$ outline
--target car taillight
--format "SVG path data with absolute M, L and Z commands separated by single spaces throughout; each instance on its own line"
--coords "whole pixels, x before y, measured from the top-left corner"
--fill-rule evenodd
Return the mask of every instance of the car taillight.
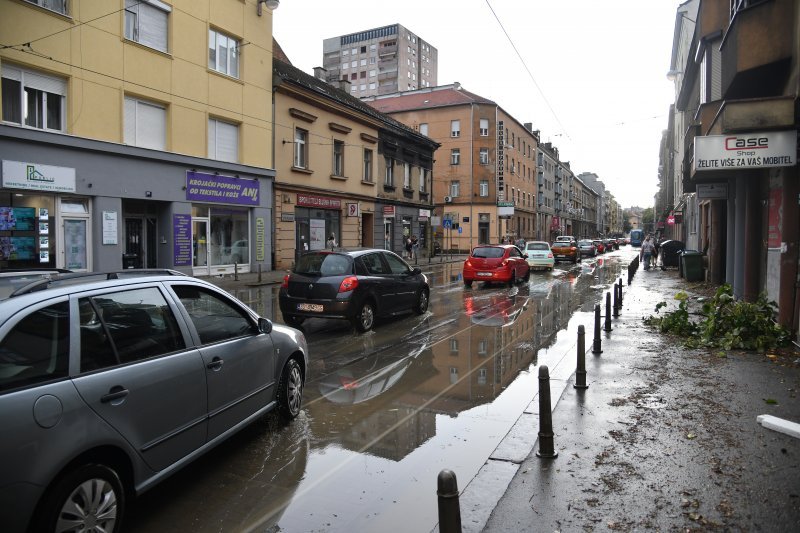
M 341 283 L 338 291 L 339 293 L 348 292 L 354 290 L 358 285 L 358 278 L 355 276 L 349 276 L 343 279 Z
M 571 247 L 571 251 L 576 251 L 576 247 Z
M 553 258 L 554 257 L 552 252 L 549 252 L 547 257 L 549 258 Z
M 289 276 L 288 274 L 283 277 L 282 285 L 281 283 L 281 288 L 288 288 L 290 275 Z

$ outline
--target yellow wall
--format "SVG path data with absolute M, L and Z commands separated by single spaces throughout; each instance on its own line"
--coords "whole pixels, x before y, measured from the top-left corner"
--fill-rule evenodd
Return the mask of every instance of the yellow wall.
M 172 8 L 169 18 L 169 53 L 164 53 L 124 39 L 124 0 L 70 0 L 68 17 L 20 0 L 0 0 L 0 34 L 4 43 L 19 44 L 30 42 L 35 55 L 22 47 L 0 49 L 0 61 L 63 77 L 68 80 L 66 106 L 66 134 L 123 143 L 123 102 L 126 94 L 153 100 L 167 106 L 167 150 L 200 157 L 207 157 L 207 126 L 209 117 L 225 119 L 240 125 L 240 163 L 267 168 L 272 167 L 271 150 L 272 13 L 264 7 L 261 18 L 256 15 L 256 0 L 182 0 L 166 1 Z M 208 28 L 225 32 L 247 44 L 241 48 L 239 80 L 208 70 Z

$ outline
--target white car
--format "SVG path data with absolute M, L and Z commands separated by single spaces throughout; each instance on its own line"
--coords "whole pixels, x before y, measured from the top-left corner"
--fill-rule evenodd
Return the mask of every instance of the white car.
M 534 241 L 526 243 L 525 252 L 527 255 L 527 262 L 531 269 L 535 269 L 540 268 L 552 271 L 554 266 L 554 257 L 550 247 L 549 243 L 542 241 Z

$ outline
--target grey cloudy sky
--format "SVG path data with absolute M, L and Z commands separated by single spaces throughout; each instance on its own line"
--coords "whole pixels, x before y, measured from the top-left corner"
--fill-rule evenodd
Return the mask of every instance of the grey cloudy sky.
M 460 82 L 465 89 L 495 101 L 521 122 L 530 122 L 541 131 L 541 140 L 558 146 L 562 161 L 569 161 L 574 173 L 596 172 L 623 206 L 651 206 L 657 187 L 658 150 L 662 131 L 666 128 L 669 105 L 674 101 L 674 87 L 666 78 L 670 58 L 677 0 L 619 0 L 611 3 L 598 0 L 404 0 L 397 2 L 342 0 L 282 0 L 273 18 L 273 34 L 295 66 L 307 72 L 322 64 L 322 39 L 399 22 L 439 50 L 439 85 Z

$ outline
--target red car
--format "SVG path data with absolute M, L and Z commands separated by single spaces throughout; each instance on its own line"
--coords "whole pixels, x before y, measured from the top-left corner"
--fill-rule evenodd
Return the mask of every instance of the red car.
M 605 253 L 606 249 L 605 250 L 605 245 L 603 241 L 598 239 L 599 240 L 594 240 L 593 243 L 597 249 L 597 253 L 602 254 L 600 253 Z
M 526 260 L 528 256 L 514 245 L 484 245 L 475 247 L 463 265 L 463 282 L 466 287 L 470 287 L 474 281 L 497 282 L 507 283 L 512 287 L 519 279 L 527 282 L 530 276 L 530 268 Z

